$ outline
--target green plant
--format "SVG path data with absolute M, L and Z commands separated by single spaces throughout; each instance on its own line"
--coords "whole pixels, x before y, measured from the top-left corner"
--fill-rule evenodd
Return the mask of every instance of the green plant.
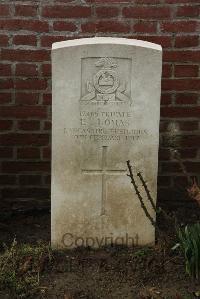
M 143 257 L 148 255 L 152 250 L 152 249 L 148 247 L 143 247 L 145 248 L 142 248 L 136 251 L 134 254 L 135 257 Z
M 200 270 L 200 223 L 196 223 L 196 224 L 187 225 L 183 228 L 178 227 L 180 228 L 177 229 L 177 233 L 179 241 L 173 248 L 173 249 L 180 248 L 184 256 L 186 273 L 193 277 L 197 279 L 199 278 Z
M 25 244 L 18 245 L 15 239 L 10 247 L 4 246 L 4 251 L 0 255 L 0 291 L 8 291 L 12 298 L 30 298 L 34 296 L 38 292 L 40 283 L 40 275 L 45 265 L 45 263 L 51 261 L 52 257 L 52 253 L 49 245 L 41 242 L 35 245 Z

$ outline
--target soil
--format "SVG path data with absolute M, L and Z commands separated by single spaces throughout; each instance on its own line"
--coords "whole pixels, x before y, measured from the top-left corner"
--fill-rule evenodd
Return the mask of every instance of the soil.
M 79 248 L 75 250 L 67 251 L 57 251 L 54 255 L 54 260 L 51 266 L 47 265 L 41 274 L 40 279 L 41 292 L 38 298 L 87 299 L 107 299 L 168 298 L 180 299 L 199 298 L 193 294 L 197 291 L 200 291 L 200 281 L 194 281 L 185 274 L 184 261 L 183 257 L 178 253 L 171 250 L 172 245 L 176 242 L 173 230 L 171 230 L 167 226 L 163 228 L 168 232 L 167 242 L 161 237 L 157 238 L 156 244 L 153 248 L 143 247 L 137 247 L 128 249 L 121 247 L 113 247 L 95 250 Z M 50 213 L 47 211 L 43 212 L 39 211 L 13 215 L 4 220 L 0 227 L 0 245 L 4 242 L 8 244 L 12 242 L 15 237 L 18 242 L 35 243 L 39 240 L 46 242 L 50 242 Z M 10 297 L 1 297 L 5 299 Z

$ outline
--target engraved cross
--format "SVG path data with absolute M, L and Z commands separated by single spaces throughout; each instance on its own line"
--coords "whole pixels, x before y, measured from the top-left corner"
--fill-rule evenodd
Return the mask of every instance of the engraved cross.
M 107 166 L 107 147 L 109 146 L 102 146 L 102 152 L 101 169 L 82 169 L 82 173 L 92 175 L 101 175 L 102 184 L 101 197 L 101 215 L 105 215 L 105 206 L 107 198 L 107 176 L 110 175 L 120 175 L 124 173 L 128 170 L 124 169 L 109 169 Z

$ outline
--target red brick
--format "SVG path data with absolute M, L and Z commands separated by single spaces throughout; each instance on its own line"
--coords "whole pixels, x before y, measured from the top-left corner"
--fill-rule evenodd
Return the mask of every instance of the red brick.
M 188 47 L 197 47 L 199 44 L 199 36 L 197 35 L 194 35 L 190 36 L 176 36 L 175 45 L 175 47 L 179 48 Z
M 7 30 L 11 30 L 18 31 L 23 30 L 39 32 L 47 32 L 49 31 L 49 27 L 48 22 L 37 20 L 31 20 L 17 19 L 19 20 L 13 19 L 9 19 L 11 20 L 0 20 L 0 29 Z
M 41 36 L 41 46 L 44 47 L 51 47 L 54 42 L 56 42 L 63 41 L 67 39 L 66 36 L 49 36 L 45 35 L 47 36 Z
M 135 0 L 135 3 L 138 4 L 157 4 L 161 3 L 161 0 Z
M 158 176 L 158 186 L 161 187 L 166 187 L 170 186 L 171 182 L 171 178 L 168 176 Z
M 36 16 L 37 12 L 37 6 L 29 5 L 16 5 L 15 8 L 15 15 L 18 16 L 32 16 L 30 17 Z
M 179 152 L 182 159 L 191 159 L 196 157 L 197 155 L 197 149 L 190 148 L 188 149 L 179 149 Z
M 199 6 L 182 6 L 177 8 L 177 13 L 175 14 L 179 17 L 198 17 L 199 15 Z
M 8 130 L 12 129 L 13 123 L 11 120 L 0 120 L 0 130 Z
M 34 61 L 37 62 L 42 61 L 42 62 L 46 61 L 50 61 L 50 53 L 46 50 L 26 50 L 16 49 L 18 50 L 10 49 L 2 49 L 1 54 L 1 58 L 2 60 L 17 61 L 21 61 L 30 62 Z
M 172 94 L 162 94 L 161 97 L 161 105 L 170 105 L 172 102 Z
M 150 36 L 140 35 L 142 36 L 138 35 L 134 36 L 136 35 L 129 37 L 130 38 L 135 38 L 140 40 L 144 40 L 149 42 L 156 43 L 160 44 L 163 48 L 170 48 L 172 45 L 172 37 L 170 36 L 157 36 L 153 35 L 155 36 L 149 35 Z
M 18 188 L 4 188 L 2 191 L 2 197 L 5 199 L 9 198 L 10 199 L 14 199 L 23 198 L 27 199 L 28 198 L 41 198 L 45 199 L 49 197 L 50 196 L 49 191 L 49 189 L 43 187 L 39 188 L 34 187 L 30 188 L 31 187 L 26 188 L 22 188 L 16 187 Z
M 198 130 L 198 122 L 196 121 L 182 121 L 184 122 L 179 122 L 179 127 L 181 131 L 193 131 Z
M 27 64 L 23 63 L 25 64 L 18 64 L 17 63 L 15 72 L 16 76 L 37 76 L 38 74 L 37 65 L 35 64 Z
M 51 105 L 52 103 L 52 98 L 51 94 L 43 94 L 43 105 Z
M 0 4 L 0 16 L 9 16 L 9 5 Z
M 162 72 L 162 76 L 165 77 L 171 77 L 172 73 L 172 65 L 168 64 L 163 64 Z
M 68 31 L 72 32 L 76 31 L 77 27 L 74 23 L 71 22 L 57 21 L 53 23 L 53 29 L 56 31 Z
M 179 126 L 180 133 L 177 137 L 177 143 L 182 159 L 198 159 L 198 149 L 200 145 L 200 139 L 198 135 L 199 117 L 198 96 L 197 65 L 200 61 L 199 40 L 198 32 L 192 31 L 199 28 L 191 26 L 192 22 L 198 22 L 197 0 L 86 0 L 82 2 L 91 4 L 75 5 L 79 1 L 63 0 L 51 1 L 54 5 L 47 1 L 43 4 L 43 14 L 47 7 L 51 8 L 52 19 L 36 17 L 36 12 L 35 8 L 39 2 L 35 1 L 16 1 L 13 6 L 16 6 L 16 16 L 10 19 L 2 17 L 0 26 L 6 30 L 1 32 L 0 38 L 1 56 L 0 72 L 6 80 L 9 75 L 9 80 L 4 81 L 4 87 L 9 88 L 7 92 L 3 90 L 0 94 L 0 101 L 2 105 L 0 115 L 3 120 L 0 124 L 5 127 L 3 141 L 10 145 L 0 148 L 0 153 L 4 159 L 3 165 L 4 177 L 6 172 L 10 172 L 11 180 L 8 179 L 7 184 L 15 184 L 11 187 L 7 186 L 3 195 L 7 198 L 22 197 L 33 197 L 33 194 L 46 195 L 47 185 L 45 191 L 40 186 L 51 182 L 44 180 L 49 178 L 50 162 L 41 159 L 50 159 L 49 137 L 51 128 L 51 122 L 49 115 L 51 100 L 50 89 L 36 89 L 43 79 L 48 80 L 51 76 L 50 53 L 49 48 L 53 42 L 94 35 L 99 32 L 105 35 L 116 35 L 144 40 L 160 44 L 164 49 L 164 61 L 163 68 L 164 86 L 161 99 L 161 115 L 164 115 L 165 121 L 161 120 L 160 131 L 164 141 L 170 122 L 175 121 Z M 174 179 L 176 169 L 169 175 L 164 175 L 161 167 L 161 174 L 157 181 L 160 187 L 170 187 Z M 175 24 L 188 24 L 159 34 L 156 31 L 156 27 L 166 23 Z M 168 164 L 170 156 L 168 149 L 161 148 L 159 155 L 161 160 Z M 12 131 L 6 132 L 6 127 L 14 118 L 17 134 Z M 38 160 L 34 163 L 16 161 L 13 149 L 18 150 L 18 159 Z M 32 90 L 14 90 L 12 86 L 12 79 L 17 82 L 19 88 L 32 88 Z M 84 17 L 77 9 L 77 5 L 81 10 L 86 8 L 89 12 L 90 17 Z M 197 164 L 190 166 L 191 173 L 197 173 Z M 28 81 L 21 80 L 17 76 L 28 77 Z M 11 173 L 20 173 L 19 182 L 17 177 Z M 126 13 L 126 17 L 121 16 L 121 10 Z M 35 75 L 35 87 L 31 82 Z M 67 32 L 73 32 L 77 33 L 66 36 Z M 43 138 L 35 135 L 47 135 Z M 14 160 L 5 162 L 5 158 Z M 2 180 L 6 185 L 6 181 L 2 176 Z M 181 2 L 185 5 L 175 5 Z M 78 32 L 80 27 L 83 32 Z M 58 11 L 53 8 L 59 7 Z M 176 175 L 182 176 L 181 172 Z M 172 5 L 167 5 L 170 1 Z M 40 29 L 44 26 L 44 30 Z
M 70 3 L 75 1 L 73 0 L 58 0 L 58 2 L 61 2 L 67 4 L 65 3 Z M 86 0 L 86 2 L 90 3 L 92 0 L 91 1 L 89 0 L 88 1 Z
M 36 93 L 16 93 L 15 98 L 15 103 L 21 105 L 33 105 L 38 104 L 39 99 L 39 95 Z
M 40 158 L 40 150 L 39 148 L 27 147 L 22 147 L 24 148 L 19 148 L 17 151 L 17 158 L 20 159 L 35 159 Z
M 130 26 L 129 24 L 116 21 L 98 21 L 100 22 L 96 23 L 89 22 L 81 25 L 82 32 L 94 33 L 95 32 L 103 32 L 122 33 L 126 33 L 130 31 Z
M 27 78 L 29 79 L 16 79 L 15 83 L 15 87 L 16 89 L 20 89 L 37 90 L 45 90 L 47 87 L 47 81 L 43 79 L 39 79 L 35 78 L 36 79 L 31 79 Z
M 15 106 L 17 107 L 11 106 L 2 106 L 0 110 L 0 117 L 7 118 L 12 118 L 25 119 L 29 118 L 38 119 L 42 119 L 46 118 L 47 114 L 46 107 L 36 106 Z
M 9 64 L 0 64 L 0 76 L 11 76 L 11 65 Z
M 114 17 L 118 16 L 119 12 L 119 9 L 116 7 L 110 7 L 104 6 L 106 7 L 97 7 L 96 10 L 97 17 L 106 18 Z
M 199 0 L 165 0 L 166 3 L 175 4 L 188 3 L 186 4 L 191 3 L 195 3 L 195 4 L 199 3 Z
M 43 178 L 45 179 L 44 182 L 46 185 L 50 185 L 51 183 L 51 177 L 52 176 L 48 175 Z
M 40 122 L 35 120 L 21 120 L 23 121 L 18 121 L 18 129 L 26 131 L 35 131 L 40 129 Z
M 184 135 L 186 136 L 182 136 L 182 138 L 180 142 L 180 147 L 188 147 L 199 148 L 200 146 L 200 135 Z
M 162 84 L 162 89 L 165 90 L 171 90 L 180 91 L 185 90 L 192 91 L 194 90 L 199 91 L 200 89 L 200 79 L 163 79 Z
M 133 31 L 138 32 L 149 33 L 153 33 L 157 31 L 157 23 L 155 22 L 146 22 L 140 21 L 136 23 L 133 26 Z
M 122 33 L 126 33 L 130 31 L 130 25 L 122 22 L 114 21 L 101 21 L 96 24 L 96 31 L 99 32 L 105 32 Z
M 164 133 L 162 132 L 168 132 L 168 130 L 170 122 L 165 120 L 164 122 L 162 118 L 160 121 L 160 129 L 159 127 L 160 132 Z
M 51 148 L 50 147 L 47 147 L 43 148 L 43 153 L 42 151 L 43 154 L 42 155 L 43 159 L 51 159 Z
M 191 50 L 181 51 L 169 51 L 165 50 L 163 54 L 163 59 L 164 61 L 175 62 L 196 62 L 198 63 L 200 59 L 200 51 Z
M 178 173 L 182 172 L 182 171 L 178 162 L 162 162 L 162 173 Z
M 0 175 L 0 184 L 1 186 L 8 185 L 15 185 L 16 181 L 16 176 L 12 175 Z
M 33 172 L 37 171 L 38 172 L 40 171 L 45 172 L 49 172 L 50 170 L 50 162 L 46 162 L 42 161 L 38 162 L 27 162 L 15 161 L 9 162 L 3 161 L 2 164 L 2 169 L 3 173 L 14 173 L 29 172 Z
M 45 76 L 50 77 L 51 75 L 51 64 L 43 64 L 41 67 L 41 72 L 43 76 Z
M 1 34 L 0 35 L 0 46 L 1 46 L 3 47 L 8 46 L 9 42 L 9 37 L 7 35 Z
M 39 175 L 20 175 L 19 177 L 19 181 L 20 185 L 37 185 L 41 184 L 41 178 L 43 178 Z
M 3 104 L 7 104 L 11 102 L 12 101 L 12 97 L 10 93 L 0 93 L 0 104 L 2 105 Z
M 175 77 L 198 77 L 198 73 L 199 69 L 198 65 L 176 65 L 175 68 L 175 72 L 174 70 Z
M 197 24 L 199 24 L 195 21 L 175 21 L 177 22 L 171 21 L 167 21 L 169 22 L 163 22 L 161 25 L 161 30 L 164 32 L 172 32 L 176 33 L 183 32 L 195 32 L 197 29 Z
M 37 45 L 37 37 L 33 35 L 17 35 L 13 37 L 13 43 L 16 45 L 28 45 L 33 46 Z
M 88 22 L 81 25 L 81 30 L 84 34 L 85 32 L 88 33 L 92 33 L 96 32 L 96 24 L 92 22 Z
M 176 104 L 197 104 L 198 96 L 197 94 L 186 93 L 184 92 L 185 93 L 176 94 Z
M 184 163 L 188 172 L 192 173 L 196 173 L 199 174 L 200 164 L 199 160 L 197 163 L 197 161 L 191 162 L 193 161 L 188 162 L 190 161 Z
M 170 160 L 170 158 L 171 154 L 169 149 L 164 148 L 160 148 L 159 151 L 159 160 Z
M 147 36 L 149 37 L 145 37 L 145 39 L 151 42 L 160 44 L 163 48 L 171 47 L 172 45 L 172 37 L 170 36 Z
M 115 3 L 119 4 L 124 3 L 128 3 L 129 4 L 131 0 L 94 0 L 94 2 L 102 4 L 110 4 Z
M 186 189 L 186 188 L 188 185 L 188 180 L 186 176 L 182 174 L 181 176 L 181 174 L 179 175 L 177 177 L 177 174 L 174 178 L 174 180 L 173 178 L 175 188 L 180 188 L 178 189 L 182 188 L 180 189 Z
M 54 18 L 86 18 L 91 16 L 91 7 L 87 6 L 65 6 L 59 5 L 61 6 L 56 5 L 54 6 L 49 6 L 43 7 L 42 11 L 42 15 L 43 17 Z
M 0 137 L 1 144 L 4 146 L 25 146 L 28 144 L 30 147 L 31 145 L 38 146 L 44 146 L 49 144 L 49 135 L 45 134 L 31 133 L 33 134 L 27 133 L 7 133 L 5 134 L 1 134 Z
M 0 158 L 12 158 L 13 156 L 13 149 L 9 147 L 0 147 Z
M 161 106 L 161 116 L 163 117 L 172 118 L 176 118 L 195 117 L 199 118 L 200 112 L 200 107 L 164 107 L 162 108 Z
M 142 19 L 157 19 L 170 18 L 171 13 L 170 12 L 170 8 L 168 7 L 126 7 L 122 10 L 123 16 L 124 16 L 128 18 L 132 18 L 136 17 Z
M 44 130 L 50 130 L 51 128 L 51 122 L 49 121 L 45 121 L 44 124 Z
M 0 81 L 0 89 L 10 89 L 14 87 L 14 83 L 12 79 L 5 79 L 1 78 Z

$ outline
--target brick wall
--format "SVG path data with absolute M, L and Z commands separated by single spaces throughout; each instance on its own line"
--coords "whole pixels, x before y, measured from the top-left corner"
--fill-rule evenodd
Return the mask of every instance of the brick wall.
M 184 185 L 184 178 L 177 163 L 169 149 L 172 146 L 180 149 L 181 156 L 185 163 L 191 175 L 197 176 L 200 168 L 200 146 L 199 123 L 200 118 L 199 95 L 200 84 L 199 75 L 200 50 L 199 45 L 199 0 L 98 0 L 94 1 L 46 0 L 24 1 L 0 0 L 0 7 L 0 105 L 0 128 L 3 133 L 0 138 L 1 142 L 0 152 L 1 158 L 1 173 L 0 177 L 3 200 L 11 204 L 22 199 L 45 199 L 50 197 L 50 158 L 51 150 L 50 146 L 51 126 L 51 76 L 50 51 L 52 42 L 75 38 L 96 36 L 115 36 L 141 39 L 161 44 L 164 50 L 163 57 L 163 73 L 161 107 L 161 121 L 160 128 L 161 136 L 159 166 L 159 195 L 167 194 L 166 198 L 170 199 L 169 191 L 172 187 Z

